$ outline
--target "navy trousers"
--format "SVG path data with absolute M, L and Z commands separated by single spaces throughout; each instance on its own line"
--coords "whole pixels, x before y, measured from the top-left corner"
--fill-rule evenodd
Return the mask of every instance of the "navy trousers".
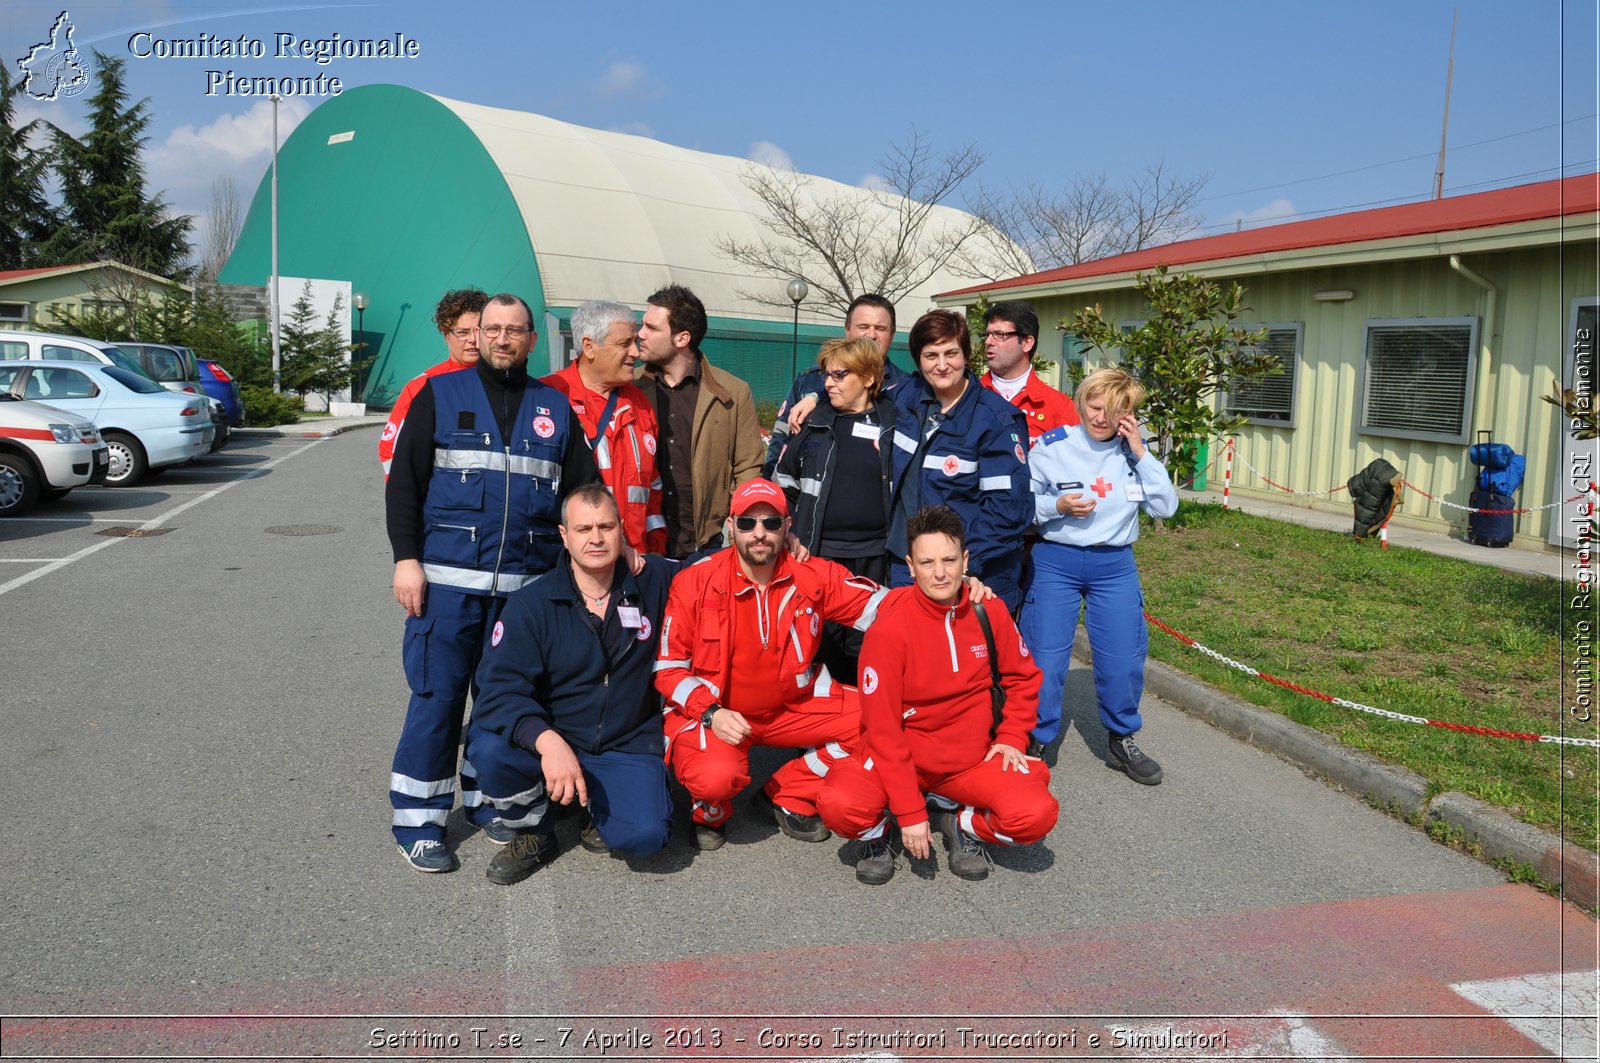
M 406 849 L 419 840 L 444 840 L 446 820 L 457 795 L 457 761 L 468 694 L 490 629 L 499 617 L 505 599 L 429 585 L 423 615 L 406 619 L 403 655 L 405 674 L 412 693 L 392 764 L 390 795 L 393 811 L 392 830 L 397 842 Z M 493 810 L 483 804 L 469 759 L 460 763 L 460 796 L 470 818 L 481 826 L 494 818 Z
M 601 838 L 613 849 L 634 856 L 648 856 L 664 848 L 669 838 L 673 812 L 665 762 L 660 752 L 603 751 L 596 754 L 574 749 L 584 775 L 589 798 L 589 810 Z M 484 801 L 503 822 L 519 830 L 548 833 L 555 830 L 539 755 L 516 745 L 499 734 L 469 728 L 468 753 L 477 772 Z
M 1081 608 L 1090 640 L 1097 701 L 1102 723 L 1113 736 L 1132 735 L 1143 726 L 1139 710 L 1148 645 L 1148 630 L 1132 547 L 1077 547 L 1041 540 L 1032 551 L 1032 581 L 1025 596 L 1020 625 L 1021 633 L 1043 675 L 1034 738 L 1047 744 L 1060 735 L 1064 686 Z

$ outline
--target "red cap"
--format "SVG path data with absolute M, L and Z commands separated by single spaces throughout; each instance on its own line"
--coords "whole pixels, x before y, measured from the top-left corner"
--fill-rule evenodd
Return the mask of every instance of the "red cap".
M 732 495 L 730 510 L 732 516 L 741 516 L 757 504 L 766 503 L 774 507 L 780 515 L 789 516 L 789 511 L 786 496 L 782 490 L 772 481 L 762 478 L 755 478 L 739 486 Z

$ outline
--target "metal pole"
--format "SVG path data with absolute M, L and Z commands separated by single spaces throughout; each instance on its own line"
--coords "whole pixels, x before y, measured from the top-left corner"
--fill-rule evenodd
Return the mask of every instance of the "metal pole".
M 281 358 L 280 335 L 278 186 L 279 106 L 282 96 L 272 92 L 269 96 L 273 109 L 273 151 L 271 171 L 271 237 L 270 328 L 272 352 L 273 391 L 281 393 Z
M 358 310 L 358 324 L 357 331 L 359 337 L 352 353 L 353 360 L 364 355 L 364 305 L 359 305 Z M 349 398 L 352 403 L 360 401 L 356 393 L 358 371 L 352 371 L 349 386 L 350 394 Z
M 792 337 L 791 380 L 798 376 L 797 366 L 798 352 L 798 319 L 799 303 L 794 303 L 794 310 L 793 328 Z

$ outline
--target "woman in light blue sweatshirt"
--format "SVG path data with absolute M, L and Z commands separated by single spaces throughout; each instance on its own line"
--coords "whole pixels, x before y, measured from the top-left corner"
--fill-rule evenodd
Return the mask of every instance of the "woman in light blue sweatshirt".
M 1107 763 L 1142 784 L 1157 785 L 1162 779 L 1161 767 L 1131 740 L 1142 724 L 1139 711 L 1148 641 L 1142 594 L 1131 545 L 1138 538 L 1140 510 L 1159 518 L 1174 514 L 1177 495 L 1166 469 L 1141 440 L 1135 413 L 1145 396 L 1145 388 L 1125 370 L 1104 367 L 1085 378 L 1075 394 L 1081 425 L 1054 429 L 1040 437 L 1028 457 L 1036 520 L 1042 539 L 1031 552 L 1033 575 L 1024 600 L 1020 629 L 1044 676 L 1030 754 L 1039 756 L 1060 734 L 1063 690 L 1080 609 L 1086 605 L 1085 624 L 1090 638 L 1099 715 L 1108 733 Z

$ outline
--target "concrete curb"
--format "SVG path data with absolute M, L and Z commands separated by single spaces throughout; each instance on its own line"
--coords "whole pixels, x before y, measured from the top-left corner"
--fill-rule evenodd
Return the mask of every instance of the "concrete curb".
M 327 423 L 305 422 L 266 427 L 253 427 L 234 429 L 232 435 L 247 437 L 315 438 L 329 438 L 349 431 L 382 425 L 386 422 L 381 419 L 338 419 Z
M 1560 886 L 1565 900 L 1588 910 L 1600 909 L 1600 855 L 1569 843 L 1556 834 L 1522 822 L 1503 811 L 1462 793 L 1448 792 L 1429 797 L 1429 785 L 1422 776 L 1343 745 L 1317 731 L 1235 697 L 1162 662 L 1146 660 L 1146 689 L 1165 702 L 1281 759 L 1414 822 L 1419 820 L 1444 823 L 1478 846 L 1484 857 L 1492 861 L 1507 860 L 1533 867 L 1544 881 Z M 1082 663 L 1093 664 L 1086 631 L 1081 626 L 1074 641 L 1074 657 Z

